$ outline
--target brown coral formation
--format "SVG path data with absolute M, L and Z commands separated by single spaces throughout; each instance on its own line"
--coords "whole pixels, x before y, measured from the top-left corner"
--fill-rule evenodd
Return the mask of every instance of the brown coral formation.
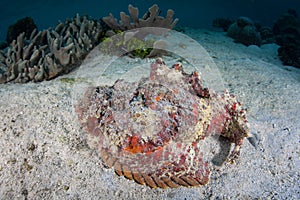
M 8 29 L 7 33 L 6 40 L 7 43 L 11 43 L 14 39 L 18 39 L 17 38 L 20 34 L 24 32 L 26 38 L 29 38 L 33 30 L 38 28 L 34 22 L 34 20 L 30 17 L 26 17 L 21 19 L 20 19 L 15 23 L 9 26 Z
M 112 29 L 116 31 L 120 30 L 122 31 L 139 28 L 146 27 L 159 27 L 163 28 L 170 29 L 174 28 L 178 20 L 178 19 L 173 20 L 174 11 L 170 9 L 167 12 L 166 18 L 159 16 L 159 8 L 155 3 L 153 6 L 148 9 L 148 10 L 149 11 L 144 14 L 143 18 L 139 18 L 139 12 L 138 8 L 134 7 L 131 5 L 128 6 L 129 15 L 127 15 L 123 12 L 120 12 L 120 24 L 118 21 L 111 13 L 108 17 L 103 17 L 102 20 Z
M 9 47 L 5 51 L 1 51 L 0 56 L 0 82 L 4 83 L 12 81 L 22 83 L 30 81 L 38 82 L 39 81 L 51 79 L 61 74 L 66 73 L 81 64 L 82 60 L 91 49 L 101 42 L 99 41 L 103 35 L 103 31 L 100 23 L 87 17 L 82 17 L 78 15 L 76 17 L 63 23 L 59 23 L 55 28 L 41 31 L 34 30 L 29 38 L 25 38 L 24 33 L 20 34 L 17 39 L 13 41 Z
M 181 186 L 198 186 L 208 183 L 210 174 L 210 166 L 209 149 L 205 144 L 210 135 L 218 134 L 227 138 L 230 143 L 234 142 L 235 146 L 226 161 L 233 162 L 238 158 L 244 137 L 249 137 L 249 125 L 246 118 L 245 111 L 235 97 L 227 92 L 223 95 L 219 95 L 202 86 L 201 78 L 196 71 L 190 74 L 185 73 L 181 64 L 175 64 L 169 69 L 160 57 L 152 64 L 149 78 L 142 78 L 139 82 L 130 83 L 123 80 L 117 80 L 113 86 L 105 86 L 90 88 L 76 107 L 80 121 L 87 131 L 90 146 L 98 149 L 101 158 L 108 167 L 114 167 L 115 172 L 119 175 L 154 188 L 173 188 Z
M 173 19 L 174 11 L 169 9 L 165 18 L 159 15 L 160 11 L 158 6 L 155 4 L 148 9 L 148 11 L 144 14 L 143 18 L 139 18 L 139 9 L 130 5 L 128 7 L 129 15 L 125 14 L 124 12 L 120 12 L 120 23 L 111 13 L 108 17 L 103 17 L 102 20 L 105 24 L 111 28 L 112 30 L 107 31 L 106 36 L 117 36 L 111 38 L 114 40 L 118 40 L 117 44 L 120 44 L 119 40 L 121 40 L 124 45 L 113 45 L 109 44 L 112 48 L 114 53 L 118 55 L 127 55 L 135 57 L 135 56 L 143 58 L 148 57 L 154 57 L 160 56 L 167 53 L 165 50 L 166 43 L 162 40 L 158 41 L 153 44 L 149 45 L 150 42 L 144 41 L 145 37 L 150 34 L 162 36 L 171 31 L 169 30 L 174 28 L 178 20 L 179 19 Z M 112 44 L 116 44 L 116 42 L 112 42 Z M 129 43 L 135 44 L 133 45 L 127 43 Z M 129 46 L 133 47 L 135 48 L 130 48 Z M 125 34 L 120 34 L 120 32 L 123 33 Z
M 38 82 L 44 80 L 48 80 L 56 77 L 61 74 L 67 73 L 75 67 L 80 65 L 84 58 L 90 50 L 100 43 L 101 39 L 106 35 L 107 30 L 102 26 L 101 22 L 77 15 L 76 17 L 63 23 L 59 23 L 55 28 L 41 31 L 34 30 L 29 37 L 25 37 L 25 33 L 20 34 L 4 51 L 0 51 L 0 83 L 13 82 L 24 83 L 30 81 Z M 122 31 L 142 27 L 162 27 L 166 29 L 162 31 L 163 33 L 172 28 L 176 25 L 177 19 L 173 20 L 174 11 L 168 10 L 166 18 L 158 16 L 159 12 L 157 4 L 152 6 L 142 19 L 138 19 L 138 9 L 129 4 L 129 9 L 130 17 L 123 12 L 120 13 L 121 19 L 120 25 L 112 15 L 102 18 L 104 22 L 115 31 Z M 135 37 L 142 40 L 146 35 L 150 34 L 149 30 L 145 31 L 141 30 L 137 33 L 135 33 Z M 160 49 L 150 53 L 152 56 L 161 53 Z M 154 48 L 161 46 L 162 42 L 155 44 Z M 150 33 L 160 34 L 156 31 Z M 138 54 L 143 56 L 144 52 Z

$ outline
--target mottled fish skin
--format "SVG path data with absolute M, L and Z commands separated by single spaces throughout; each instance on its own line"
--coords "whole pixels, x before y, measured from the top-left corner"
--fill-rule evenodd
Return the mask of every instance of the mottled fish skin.
M 158 58 L 152 65 L 149 78 L 143 78 L 139 82 L 131 83 L 121 80 L 116 81 L 113 86 L 104 86 L 88 89 L 76 107 L 79 119 L 88 134 L 89 143 L 92 148 L 97 148 L 100 156 L 107 167 L 113 167 L 117 174 L 153 188 L 176 188 L 182 186 L 186 187 L 204 185 L 208 183 L 210 174 L 209 160 L 205 160 L 204 152 L 201 148 L 201 143 L 208 135 L 217 134 L 227 137 L 229 142 L 235 144 L 234 149 L 227 158 L 227 162 L 234 163 L 240 154 L 240 148 L 245 137 L 250 137 L 249 125 L 246 118 L 246 113 L 237 99 L 226 90 L 224 94 L 219 95 L 202 86 L 201 78 L 197 72 L 189 74 L 185 73 L 180 63 L 174 65 L 169 69 L 162 59 Z

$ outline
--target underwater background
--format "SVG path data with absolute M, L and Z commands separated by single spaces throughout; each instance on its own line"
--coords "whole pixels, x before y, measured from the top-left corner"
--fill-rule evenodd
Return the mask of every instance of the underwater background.
M 140 15 L 146 12 L 149 7 L 156 3 L 162 11 L 163 17 L 168 8 L 175 10 L 175 17 L 179 19 L 178 26 L 187 26 L 197 28 L 208 28 L 212 26 L 213 19 L 221 17 L 235 19 L 241 16 L 245 16 L 250 18 L 254 21 L 266 26 L 271 26 L 278 17 L 289 9 L 293 9 L 300 13 L 300 0 L 225 0 L 191 0 L 187 1 L 177 0 L 170 1 L 162 0 L 158 1 L 148 0 L 134 0 L 111 1 L 105 0 L 87 0 L 83 1 L 77 0 L 70 1 L 66 0 L 18 0 L 14 1 L 2 0 L 0 3 L 0 41 L 6 40 L 5 39 L 8 26 L 16 22 L 17 20 L 27 16 L 33 18 L 39 30 L 57 26 L 58 20 L 63 21 L 67 18 L 71 18 L 77 14 L 86 15 L 99 19 L 111 13 L 119 19 L 119 12 L 123 11 L 127 12 L 128 3 L 140 9 Z
M 300 0 L 169 0 L 151 1 L 65 0 L 17 0 L 13 1 L 1 0 L 0 8 L 0 199 L 164 199 L 168 200 L 201 199 L 300 199 L 300 117 Z M 119 20 L 120 12 L 124 12 L 122 21 L 116 21 L 109 13 Z M 127 14 L 134 23 L 128 23 Z M 139 20 L 136 14 L 139 9 Z

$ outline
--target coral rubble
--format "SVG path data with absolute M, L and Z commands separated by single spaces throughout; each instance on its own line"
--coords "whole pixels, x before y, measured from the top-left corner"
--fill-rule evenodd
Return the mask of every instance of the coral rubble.
M 204 185 L 209 181 L 210 171 L 210 162 L 208 154 L 212 153 L 205 146 L 207 139 L 212 135 L 218 134 L 228 138 L 229 143 L 234 143 L 235 147 L 227 158 L 227 162 L 234 162 L 239 156 L 244 137 L 249 137 L 249 125 L 246 118 L 245 111 L 235 97 L 226 92 L 221 96 L 202 86 L 201 79 L 197 72 L 185 73 L 181 64 L 174 64 L 171 68 L 167 67 L 162 59 L 158 58 L 155 62 L 151 64 L 150 77 L 141 79 L 137 82 L 130 83 L 123 80 L 117 80 L 113 86 L 90 87 L 76 106 L 80 122 L 85 128 L 88 134 L 88 142 L 91 148 L 96 148 L 105 164 L 109 167 L 114 167 L 115 172 L 119 175 L 154 188 L 161 188 Z
M 92 48 L 99 44 L 101 39 L 104 35 L 100 23 L 87 17 L 82 17 L 78 15 L 76 17 L 63 23 L 59 23 L 55 28 L 41 31 L 33 30 L 28 40 L 25 36 L 25 33 L 20 34 L 5 51 L 1 51 L 0 55 L 0 82 L 10 82 L 10 81 L 22 83 L 30 81 L 38 82 L 39 81 L 51 79 L 61 74 L 68 72 L 78 65 L 80 65 L 83 59 Z

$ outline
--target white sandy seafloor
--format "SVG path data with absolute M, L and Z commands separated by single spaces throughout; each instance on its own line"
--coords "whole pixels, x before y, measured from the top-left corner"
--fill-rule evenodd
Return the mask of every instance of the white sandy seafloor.
M 87 61 L 75 72 L 52 80 L 39 83 L 15 84 L 0 84 L 0 199 L 175 199 L 300 199 L 300 70 L 292 67 L 283 66 L 277 56 L 277 45 L 252 46 L 248 47 L 235 43 L 223 33 L 204 30 L 188 30 L 186 34 L 199 42 L 208 52 L 217 66 L 224 81 L 226 88 L 237 96 L 247 109 L 252 132 L 258 134 L 258 146 L 256 150 L 246 139 L 243 146 L 241 156 L 236 165 L 224 166 L 212 172 L 211 179 L 207 185 L 199 187 L 189 188 L 182 187 L 174 189 L 152 189 L 116 175 L 113 170 L 104 168 L 103 164 L 96 151 L 88 147 L 84 130 L 79 125 L 74 108 L 78 96 L 82 95 L 83 86 L 88 80 L 81 78 L 74 79 L 76 83 L 61 81 L 61 78 L 82 76 L 82 73 L 89 73 L 89 67 L 103 65 L 106 60 L 98 57 L 95 52 L 88 56 Z M 109 83 L 109 79 L 117 75 L 112 70 L 107 74 L 102 74 L 104 82 L 99 84 Z M 202 55 L 194 55 L 196 51 L 190 51 L 189 54 L 201 58 Z M 125 62 L 133 63 L 137 61 L 124 58 Z

